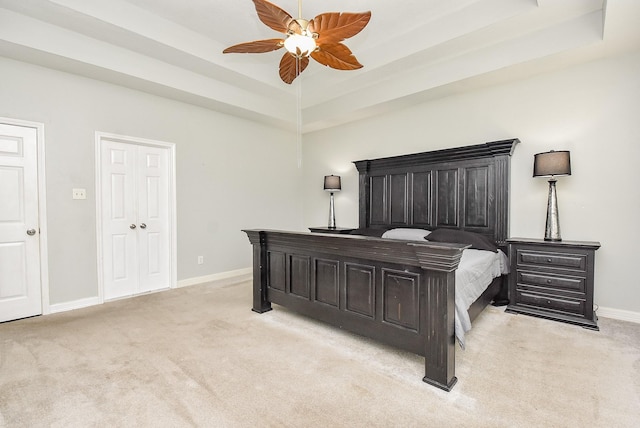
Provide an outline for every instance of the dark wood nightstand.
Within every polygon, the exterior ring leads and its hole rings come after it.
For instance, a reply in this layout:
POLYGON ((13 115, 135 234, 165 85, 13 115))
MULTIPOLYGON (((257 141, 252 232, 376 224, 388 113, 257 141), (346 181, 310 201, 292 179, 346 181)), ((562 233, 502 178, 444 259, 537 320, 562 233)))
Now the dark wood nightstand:
POLYGON ((356 229, 352 228, 331 228, 324 226, 326 227, 309 227, 310 232, 319 233, 340 234, 348 234, 352 231, 356 229))
POLYGON ((509 282, 509 303, 506 312, 525 314, 575 324, 587 328, 598 330, 597 317, 593 309, 595 252, 600 246, 600 242, 560 241, 546 241, 540 239, 508 238, 510 267, 509 282))

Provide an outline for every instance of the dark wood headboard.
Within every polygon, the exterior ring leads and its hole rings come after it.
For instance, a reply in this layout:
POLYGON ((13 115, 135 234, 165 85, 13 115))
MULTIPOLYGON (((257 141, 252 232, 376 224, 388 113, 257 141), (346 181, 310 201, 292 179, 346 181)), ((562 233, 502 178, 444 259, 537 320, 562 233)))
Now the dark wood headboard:
POLYGON ((475 145, 379 159, 354 161, 359 173, 359 224, 361 228, 408 227, 432 229, 442 227, 448 227, 480 233, 489 237, 499 244, 503 244, 509 235, 509 192, 510 158, 518 138, 475 145))

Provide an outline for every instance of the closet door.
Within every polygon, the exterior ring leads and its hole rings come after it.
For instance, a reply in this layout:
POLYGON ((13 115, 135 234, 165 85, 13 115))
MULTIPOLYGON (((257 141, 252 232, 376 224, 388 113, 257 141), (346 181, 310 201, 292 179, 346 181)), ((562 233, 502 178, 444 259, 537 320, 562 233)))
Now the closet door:
POLYGON ((138 164, 136 175, 138 182, 137 213, 138 225, 137 238, 139 262, 138 266, 139 282, 139 292, 146 292, 169 287, 169 268, 170 264, 168 239, 169 233, 169 208, 168 158, 167 149, 152 147, 139 146, 137 154, 138 164))
POLYGON ((103 279, 103 296, 105 300, 120 298, 170 287, 169 213, 168 154, 166 149, 106 140, 103 140, 101 146, 101 183, 103 279))

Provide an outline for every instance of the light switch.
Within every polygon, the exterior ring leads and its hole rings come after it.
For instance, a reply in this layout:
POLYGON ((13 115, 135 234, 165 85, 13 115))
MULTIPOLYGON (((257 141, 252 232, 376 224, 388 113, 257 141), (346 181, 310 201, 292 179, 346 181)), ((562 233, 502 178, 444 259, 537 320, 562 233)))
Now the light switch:
POLYGON ((73 189, 72 190, 72 198, 75 199, 86 199, 86 189, 80 188, 75 188, 73 189))

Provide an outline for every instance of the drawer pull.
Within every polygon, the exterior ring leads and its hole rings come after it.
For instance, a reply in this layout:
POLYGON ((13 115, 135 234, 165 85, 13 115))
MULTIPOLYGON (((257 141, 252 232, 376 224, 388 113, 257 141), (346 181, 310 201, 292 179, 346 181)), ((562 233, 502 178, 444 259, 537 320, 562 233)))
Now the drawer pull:
POLYGON ((550 279, 548 279, 546 280, 547 284, 551 284, 552 282, 552 280, 550 279))
POLYGON ((551 263, 552 261, 552 259, 550 258, 548 258, 546 259, 547 263, 551 263))

